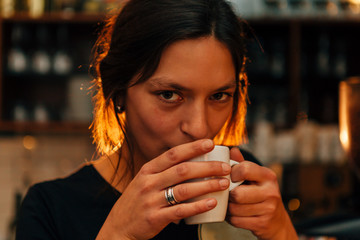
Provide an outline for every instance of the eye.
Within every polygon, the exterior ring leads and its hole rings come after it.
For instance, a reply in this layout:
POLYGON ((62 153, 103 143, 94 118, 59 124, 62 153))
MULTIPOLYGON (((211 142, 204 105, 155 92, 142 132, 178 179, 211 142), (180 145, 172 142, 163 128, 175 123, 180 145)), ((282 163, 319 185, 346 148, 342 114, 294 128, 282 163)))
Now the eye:
POLYGON ((160 96, 160 99, 166 102, 171 103, 176 103, 181 101, 182 99, 182 97, 178 94, 173 91, 164 91, 157 94, 160 96))
POLYGON ((228 93, 224 92, 221 92, 213 94, 210 98, 212 100, 223 102, 224 102, 230 99, 231 96, 232 98, 232 95, 228 93))

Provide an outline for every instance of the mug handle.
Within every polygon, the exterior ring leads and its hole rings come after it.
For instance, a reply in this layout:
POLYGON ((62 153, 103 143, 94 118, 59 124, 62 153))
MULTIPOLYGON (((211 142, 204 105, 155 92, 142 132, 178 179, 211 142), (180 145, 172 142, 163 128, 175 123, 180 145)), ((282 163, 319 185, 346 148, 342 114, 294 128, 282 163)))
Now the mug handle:
MULTIPOLYGON (((244 181, 234 182, 233 183, 230 179, 230 182, 229 191, 233 190, 234 188, 242 184, 244 181)), ((232 167, 237 164, 239 164, 239 162, 232 160, 230 160, 230 166, 232 167)))

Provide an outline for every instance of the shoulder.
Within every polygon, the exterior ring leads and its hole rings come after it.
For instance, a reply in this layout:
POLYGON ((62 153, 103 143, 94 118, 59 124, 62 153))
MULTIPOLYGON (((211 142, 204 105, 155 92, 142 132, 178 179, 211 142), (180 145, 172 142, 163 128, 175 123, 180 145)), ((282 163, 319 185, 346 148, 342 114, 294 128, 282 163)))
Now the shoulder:
POLYGON ((56 206, 60 204, 65 200, 74 196, 73 194, 78 192, 84 190, 84 187, 88 181, 91 181, 92 173, 91 166, 85 165, 67 177, 59 178, 38 183, 35 184, 29 188, 27 193, 23 201, 23 207, 34 207, 38 206, 47 207, 56 206))
POLYGON ((249 151, 241 148, 240 146, 239 149, 243 156, 245 160, 253 162, 259 165, 262 165, 260 161, 249 151))
POLYGON ((246 161, 250 161, 255 163, 261 166, 262 166, 262 163, 249 151, 245 149, 240 146, 230 146, 230 148, 236 147, 237 148, 238 148, 246 161))
POLYGON ((61 206, 70 205, 74 206, 79 204, 83 204, 84 200, 91 201, 95 201, 105 193, 104 197, 109 195, 112 196, 114 192, 111 187, 95 169, 92 164, 87 164, 82 166, 73 173, 68 176, 38 183, 29 188, 28 192, 24 200, 24 202, 30 199, 35 198, 39 200, 45 201, 53 206, 61 206))
POLYGON ((85 165, 72 174, 66 177, 38 183, 29 188, 20 208, 17 226, 17 239, 59 239, 62 235, 61 239, 87 239, 84 236, 96 236, 96 232, 102 224, 113 205, 117 199, 117 195, 112 191, 107 188, 107 184, 96 171, 92 165, 85 165), (80 236, 77 238, 72 238, 71 236, 80 236))
POLYGON ((93 179, 95 175, 92 165, 84 165, 73 173, 68 176, 51 180, 41 182, 37 183, 30 187, 27 195, 32 195, 36 194, 44 196, 44 197, 52 194, 59 195, 63 194, 66 191, 76 191, 80 190, 85 186, 86 186, 89 181, 93 181, 97 179, 93 179))

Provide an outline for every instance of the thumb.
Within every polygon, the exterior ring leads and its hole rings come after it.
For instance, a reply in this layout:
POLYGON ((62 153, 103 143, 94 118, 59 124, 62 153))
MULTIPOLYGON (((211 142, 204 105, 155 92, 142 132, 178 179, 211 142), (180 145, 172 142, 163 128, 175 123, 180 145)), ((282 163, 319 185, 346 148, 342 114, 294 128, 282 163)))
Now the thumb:
POLYGON ((245 160, 238 147, 233 147, 232 149, 231 147, 230 154, 230 159, 235 160, 233 161, 241 162, 245 161, 245 160))

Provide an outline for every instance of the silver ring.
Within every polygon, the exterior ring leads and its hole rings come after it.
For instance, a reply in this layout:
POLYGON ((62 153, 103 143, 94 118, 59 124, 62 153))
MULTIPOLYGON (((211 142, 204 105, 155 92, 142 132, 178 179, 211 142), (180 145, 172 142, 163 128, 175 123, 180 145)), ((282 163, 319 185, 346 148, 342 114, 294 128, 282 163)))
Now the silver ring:
POLYGON ((175 205, 179 203, 181 203, 177 201, 174 195, 173 188, 174 187, 167 187, 169 188, 165 189, 165 198, 167 202, 170 206, 175 205))

